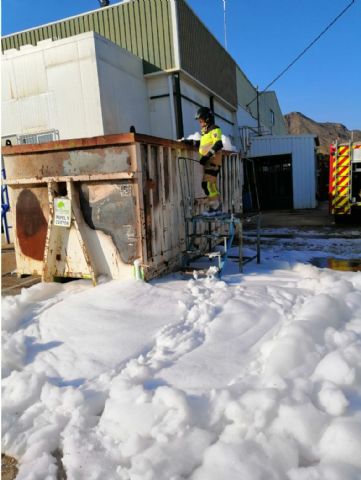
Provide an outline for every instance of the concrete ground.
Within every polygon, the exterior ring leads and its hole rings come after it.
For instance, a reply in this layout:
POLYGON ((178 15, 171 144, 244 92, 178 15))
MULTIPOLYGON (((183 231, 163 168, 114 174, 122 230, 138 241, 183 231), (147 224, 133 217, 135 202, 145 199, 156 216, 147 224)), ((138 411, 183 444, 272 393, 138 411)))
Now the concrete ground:
MULTIPOLYGON (((274 236, 280 238, 288 236, 284 229, 294 230, 295 229, 305 232, 317 232, 325 238, 337 237, 340 238, 357 238, 358 232, 361 239, 361 216, 356 217, 346 216, 336 223, 334 216, 329 213, 328 202, 320 202, 316 209, 266 211, 261 213, 261 229, 281 230, 277 234, 273 233, 274 236)), ((245 224, 244 228, 245 230, 254 228, 254 225, 249 225, 245 224)), ((266 232, 264 236, 270 235, 266 232)))
POLYGON ((12 244, 4 244, 2 245, 1 266, 1 270, 3 276, 12 272, 16 269, 16 263, 15 258, 14 245, 12 244))
POLYGON ((2 295, 15 295, 21 292, 21 289, 28 287, 36 283, 40 282, 40 277, 30 276, 22 278, 18 278, 16 274, 16 269, 15 250, 13 244, 8 244, 2 239, 1 262, 1 289, 2 295))
POLYGON ((328 202, 320 202, 317 208, 313 209, 288 210, 266 211, 262 212, 261 221, 262 226, 268 228, 307 227, 314 227, 318 228, 329 227, 336 227, 333 215, 329 214, 328 202))

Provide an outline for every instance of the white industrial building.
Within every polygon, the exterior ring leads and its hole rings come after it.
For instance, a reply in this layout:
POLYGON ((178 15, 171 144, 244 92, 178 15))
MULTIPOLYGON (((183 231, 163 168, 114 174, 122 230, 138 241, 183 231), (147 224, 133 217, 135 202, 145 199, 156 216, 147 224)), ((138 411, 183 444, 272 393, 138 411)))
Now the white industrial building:
POLYGON ((284 153, 292 155, 292 196, 291 208, 313 208, 315 204, 315 156, 314 139, 303 136, 299 138, 287 136, 284 121, 275 92, 266 92, 259 97, 259 105, 254 101, 256 90, 234 61, 195 15, 184 0, 164 2, 151 0, 155 8, 147 13, 144 0, 119 4, 3 38, 2 71, 2 145, 7 139, 14 143, 40 143, 52 140, 90 137, 127 132, 133 127, 140 133, 171 139, 189 136, 200 129, 194 115, 199 106, 210 105, 215 113, 217 123, 238 149, 255 157, 284 153), (146 20, 145 29, 130 31, 122 16, 136 15, 146 20), (215 65, 220 64, 212 76, 205 76, 199 57, 206 63, 211 57, 215 65), (190 45, 195 45, 201 52, 194 52, 190 45), (156 31, 153 26, 159 21, 156 31), (108 21, 108 28, 102 30, 108 21))
MULTIPOLYGON (((14 143, 33 143, 35 135, 39 141, 97 136, 129 131, 130 126, 134 126, 137 132, 170 139, 177 139, 176 120, 172 75, 161 73, 144 75, 141 59, 94 32, 88 32, 60 40, 42 40, 35 46, 29 45, 16 49, 7 50, 3 53, 2 66, 3 75, 2 90, 2 137, 11 139, 14 143)), ((184 134, 189 135, 200 129, 194 117, 198 105, 207 105, 209 101, 209 91, 183 73, 180 82, 183 95, 182 103, 184 134)), ((236 113, 219 100, 214 99, 214 107, 218 114, 217 121, 224 134, 230 137, 234 143, 239 144, 239 127, 244 126, 257 128, 257 120, 240 105, 236 113), (237 118, 243 122, 238 124, 237 118)))

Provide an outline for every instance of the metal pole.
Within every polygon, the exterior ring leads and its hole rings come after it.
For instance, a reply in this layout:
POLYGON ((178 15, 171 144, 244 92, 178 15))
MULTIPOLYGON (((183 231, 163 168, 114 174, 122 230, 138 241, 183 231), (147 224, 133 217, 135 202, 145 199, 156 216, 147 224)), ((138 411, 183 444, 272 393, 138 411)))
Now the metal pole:
POLYGON ((224 16, 224 36, 225 48, 227 51, 227 37, 226 20, 226 0, 223 0, 224 16))
POLYGON ((258 136, 262 135, 261 134, 260 119, 259 102, 259 90, 257 85, 256 89, 257 95, 257 118, 258 136))
POLYGON ((241 220, 239 224, 239 269, 240 273, 243 273, 243 221, 241 220))
POLYGON ((258 214, 257 221, 257 264, 260 264, 261 260, 260 247, 260 234, 261 222, 261 218, 260 214, 258 214))
POLYGON ((260 214, 260 204, 258 192, 257 183, 256 173, 254 164, 254 160, 253 158, 251 159, 247 159, 251 161, 253 178, 254 185, 255 191, 256 200, 257 210, 258 214, 260 214))

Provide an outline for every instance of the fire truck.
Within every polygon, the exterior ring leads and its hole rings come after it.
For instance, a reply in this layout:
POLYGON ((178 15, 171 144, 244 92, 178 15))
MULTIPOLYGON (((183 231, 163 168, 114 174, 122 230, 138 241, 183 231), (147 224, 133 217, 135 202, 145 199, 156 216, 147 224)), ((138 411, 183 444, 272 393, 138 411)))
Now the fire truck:
POLYGON ((330 145, 329 194, 329 199, 330 213, 334 214, 336 222, 341 221, 347 217, 349 217, 353 214, 361 214, 361 142, 336 143, 330 145))

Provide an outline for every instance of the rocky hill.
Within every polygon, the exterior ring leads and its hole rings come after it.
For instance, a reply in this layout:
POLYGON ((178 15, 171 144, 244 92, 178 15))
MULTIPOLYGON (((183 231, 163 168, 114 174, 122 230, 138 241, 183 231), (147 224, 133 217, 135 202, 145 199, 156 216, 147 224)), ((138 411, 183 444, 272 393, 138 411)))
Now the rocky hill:
POLYGON ((353 141, 361 141, 361 130, 356 130, 350 131, 343 125, 338 123, 324 122, 326 123, 317 122, 299 112, 291 112, 284 116, 288 131, 289 134, 314 134, 318 136, 320 143, 320 151, 326 154, 329 150, 329 144, 337 140, 340 142, 347 142, 351 140, 353 133, 353 141))

